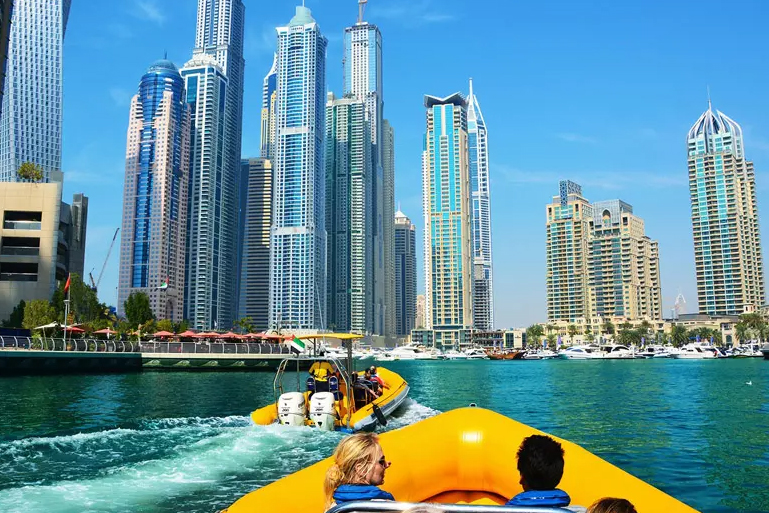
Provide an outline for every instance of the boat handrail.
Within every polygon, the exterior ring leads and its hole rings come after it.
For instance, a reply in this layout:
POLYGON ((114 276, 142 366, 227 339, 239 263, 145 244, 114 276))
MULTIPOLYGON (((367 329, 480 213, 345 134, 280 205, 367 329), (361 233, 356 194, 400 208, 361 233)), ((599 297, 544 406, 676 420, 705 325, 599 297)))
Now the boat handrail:
POLYGON ((412 503, 389 501, 354 501, 345 503, 332 507, 326 513, 365 513, 402 512, 416 506, 433 506, 440 511, 448 513, 573 513, 573 510, 561 508, 543 507, 528 507, 493 505, 452 504, 412 503))

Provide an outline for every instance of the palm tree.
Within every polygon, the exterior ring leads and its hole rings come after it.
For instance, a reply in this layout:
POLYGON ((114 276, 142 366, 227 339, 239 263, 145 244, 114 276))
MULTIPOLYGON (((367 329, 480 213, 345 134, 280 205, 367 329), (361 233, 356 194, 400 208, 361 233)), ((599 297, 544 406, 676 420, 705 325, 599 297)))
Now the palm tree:
POLYGON ((578 330, 577 326, 573 324, 569 324, 567 327, 567 331, 570 338, 570 345, 573 345, 573 337, 577 334, 578 330))
POLYGON ((550 323, 548 323, 545 328, 545 329, 549 335, 552 331, 553 331, 557 329, 557 328, 554 324, 550 323))
POLYGON ((746 323, 740 320, 735 326, 735 334, 738 342, 741 344, 745 342, 749 339, 749 333, 750 331, 746 323))
POLYGON ((672 326, 671 335, 672 342, 675 347, 680 347, 688 343, 689 339, 689 334, 687 330, 684 326, 676 324, 672 326))
POLYGON ((615 331, 615 326, 610 320, 606 320, 602 325, 602 333, 605 334, 610 335, 614 335, 616 330, 615 331))
POLYGON ((530 345, 533 347, 539 346, 540 340, 544 332, 542 326, 538 324, 532 324, 526 331, 527 340, 526 341, 526 346, 530 345))

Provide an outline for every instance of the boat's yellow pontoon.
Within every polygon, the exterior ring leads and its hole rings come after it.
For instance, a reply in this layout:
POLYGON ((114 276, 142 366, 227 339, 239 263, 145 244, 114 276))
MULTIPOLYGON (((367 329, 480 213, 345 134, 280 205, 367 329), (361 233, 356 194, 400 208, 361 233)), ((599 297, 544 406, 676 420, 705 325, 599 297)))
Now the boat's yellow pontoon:
POLYGON ((283 360, 279 366, 274 383, 275 403, 263 407, 251 413, 252 421, 259 426, 277 423, 297 426, 306 425, 328 430, 357 431, 374 429, 378 423, 385 426, 387 417, 400 406, 407 397, 409 389, 407 382, 399 375, 382 367, 377 368, 377 374, 386 384, 382 394, 375 398, 365 387, 365 383, 357 383, 362 379, 363 371, 352 371, 351 343, 362 336, 353 334, 324 334, 298 337, 314 342, 312 350, 307 350, 309 354, 303 354, 283 360), (332 356, 318 356, 315 343, 321 339, 338 339, 347 343, 350 355, 346 363, 332 356), (286 392, 284 388, 285 372, 294 368, 309 368, 306 380, 298 384, 296 391, 286 392))
MULTIPOLYGON (((516 465, 516 454, 522 439, 542 432, 491 411, 478 408, 463 408, 436 416, 407 427, 380 435, 380 441, 387 459, 392 461, 382 488, 392 493, 398 501, 417 503, 425 502, 480 505, 501 505, 522 490, 516 465)), ((571 442, 556 438, 565 450, 565 472, 559 487, 569 493, 573 505, 588 506, 601 497, 618 497, 630 500, 639 513, 691 513, 694 509, 609 463, 571 442)), ((244 496, 225 511, 229 513, 264 512, 300 513, 323 512, 324 505, 323 488, 324 474, 333 461, 329 458, 244 496)))

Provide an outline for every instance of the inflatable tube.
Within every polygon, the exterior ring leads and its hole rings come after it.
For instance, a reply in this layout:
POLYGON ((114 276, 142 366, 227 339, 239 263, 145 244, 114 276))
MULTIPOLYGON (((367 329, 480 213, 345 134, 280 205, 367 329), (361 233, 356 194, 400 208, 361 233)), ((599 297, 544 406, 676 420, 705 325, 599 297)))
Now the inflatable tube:
MULTIPOLYGON (((462 408, 430 418, 413 425, 380 435, 380 439, 385 455, 393 464, 387 471, 383 489, 393 494, 397 501, 487 504, 502 504, 511 497, 522 491, 516 466, 516 453, 523 438, 542 432, 491 411, 479 408, 462 408)), ((565 449, 565 472, 559 487, 570 494, 573 505, 588 506, 601 497, 621 497, 631 501, 639 513, 689 513, 695 510, 652 486, 614 466, 573 443, 555 437, 565 449)), ((331 462, 329 458, 244 496, 225 511, 233 513, 280 511, 284 513, 323 512, 323 484, 325 473, 331 462)))

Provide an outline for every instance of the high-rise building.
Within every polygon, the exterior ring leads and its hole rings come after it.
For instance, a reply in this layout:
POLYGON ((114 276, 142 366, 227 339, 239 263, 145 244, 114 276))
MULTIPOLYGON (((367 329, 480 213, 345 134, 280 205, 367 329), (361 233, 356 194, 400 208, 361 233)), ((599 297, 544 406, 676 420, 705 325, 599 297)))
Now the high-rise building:
POLYGON ((238 260, 232 257, 238 252, 238 186, 240 173, 244 66, 243 50, 245 9, 242 0, 198 0, 196 35, 192 61, 185 67, 188 90, 198 90, 201 86, 192 82, 190 68, 194 68, 197 77, 211 79, 219 72, 226 81, 220 87, 221 96, 197 101, 197 108, 205 104, 208 110, 194 113, 197 134, 207 141, 193 140, 193 153, 197 168, 204 175, 191 177, 190 215, 192 231, 188 234, 189 240, 197 246, 189 251, 194 258, 212 257, 208 261, 200 260, 188 270, 188 295, 186 299, 186 309, 191 326, 203 329, 230 328, 236 316, 237 298, 238 260), (221 132, 215 135, 202 133, 197 130, 200 126, 220 126, 221 132), (211 125, 209 121, 201 123, 203 118, 221 115, 220 125, 211 125), (216 172, 210 175, 205 174, 209 169, 216 172), (206 145, 216 139, 215 146, 206 145), (211 109, 220 112, 213 115, 211 109), (208 100, 219 103, 215 105, 208 100))
POLYGON ((591 297, 591 318, 624 318, 630 320, 660 320, 662 316, 658 243, 645 235, 644 221, 633 214, 633 207, 619 199, 592 203, 593 218, 590 222, 588 281, 591 297))
POLYGON ((270 232, 272 217, 272 184, 273 177, 271 161, 264 158, 254 158, 246 160, 248 182, 246 187, 248 191, 243 225, 244 229, 241 262, 239 311, 239 318, 250 318, 251 324, 258 330, 263 331, 269 328, 270 232))
POLYGON ((275 54, 272 66, 269 72, 265 77, 263 83, 263 92, 261 116, 261 129, 260 133, 261 141, 261 157, 274 160, 276 120, 275 115, 275 107, 277 87, 277 54, 275 54))
POLYGON ((118 292, 118 312, 122 315, 125 301, 132 292, 139 291, 148 294, 153 312, 157 318, 179 321, 183 319, 183 306, 189 160, 189 112, 186 105, 184 82, 175 65, 166 59, 153 64, 141 79, 138 92, 131 101, 127 142, 118 292))
POLYGON ((13 0, 0 0, 0 109, 2 106, 2 100, 5 84, 5 78, 11 28, 11 21, 13 9, 13 0))
POLYGON ((473 307, 474 329, 484 331, 492 330, 494 326, 494 315, 490 199, 488 147, 487 130, 480 106, 473 90, 473 83, 471 78, 469 95, 467 99, 468 107, 468 135, 469 169, 472 192, 473 253, 474 300, 473 307))
POLYGON ((359 9, 358 23, 345 29, 343 70, 344 78, 344 96, 353 95, 366 103, 366 114, 372 146, 371 157, 373 171, 371 213, 373 221, 371 233, 374 260, 370 270, 373 287, 371 307, 373 324, 372 334, 392 336, 394 329, 394 251, 393 247, 394 227, 394 151, 392 146, 385 148, 386 143, 392 143, 392 130, 384 124, 383 78, 382 71, 382 34, 377 26, 363 20, 363 9, 359 9), (385 161, 385 152, 389 152, 389 161, 385 161))
POLYGON ((15 3, 11 18, 11 29, 0 125, 0 181, 18 181, 16 171, 22 163, 30 162, 42 167, 45 182, 49 181, 52 172, 61 170, 62 138, 63 78, 63 46, 71 0, 20 0, 15 3))
POLYGON ((415 312, 416 310, 415 319, 415 328, 420 329, 424 328, 425 324, 425 314, 426 300, 424 294, 420 294, 416 296, 416 305, 415 312))
POLYGON ((226 273, 235 271, 235 250, 228 250, 235 242, 237 219, 232 224, 230 208, 234 208, 238 198, 227 197, 233 192, 224 179, 227 174, 226 146, 227 128, 225 100, 228 81, 222 69, 211 55, 199 53, 195 55, 180 71, 186 87, 186 100, 191 116, 188 218, 187 226, 186 291, 184 298, 184 318, 188 320, 192 328, 205 330, 230 327, 232 313, 228 310, 236 303, 229 291, 226 273))
POLYGON ((763 260, 758 221, 758 212, 753 162, 746 160, 742 129, 737 123, 719 111, 713 112, 711 104, 691 128, 687 136, 688 164, 699 313, 711 315, 734 315, 753 311, 765 303, 763 260))
POLYGON ((244 249, 246 218, 249 190, 248 192, 250 168, 249 161, 252 159, 244 158, 241 160, 238 178, 239 179, 237 188, 238 200, 238 223, 236 240, 237 246, 235 255, 237 276, 236 285, 236 304, 235 312, 238 319, 243 318, 240 315, 240 300, 242 289, 242 282, 241 280, 244 249))
POLYGON ((274 167, 273 224, 271 231, 270 326, 300 330, 313 330, 325 327, 326 304, 326 251, 324 162, 323 157, 326 40, 307 7, 297 6, 295 15, 287 26, 278 27, 278 51, 276 113, 276 142, 274 167))
POLYGON ((325 161, 326 169, 326 228, 328 240, 327 279, 327 303, 328 307, 327 324, 333 330, 371 333, 373 325, 371 305, 373 297, 373 274, 370 269, 374 264, 373 252, 372 179, 372 147, 366 115, 366 102, 356 96, 337 99, 329 92, 326 107, 325 161))
POLYGON ((591 310, 588 280, 590 223, 593 219, 592 205, 582 195, 582 186, 570 181, 560 181, 560 192, 546 208, 547 215, 546 254, 547 310, 548 319, 572 321, 579 318, 588 318, 591 310))
POLYGON ((400 337, 409 335, 416 326, 415 322, 417 301, 416 290, 416 229, 407 216, 400 211, 395 213, 395 238, 394 242, 395 250, 395 262, 396 334, 400 337))
POLYGON ((424 237, 425 274, 426 278, 426 328, 434 330, 434 344, 439 347, 456 347, 469 342, 469 334, 473 320, 473 302, 471 197, 468 157, 467 102, 458 92, 445 98, 425 95, 426 119, 426 131, 423 155, 423 199, 425 224, 424 237))
POLYGON ((84 269, 88 206, 88 197, 81 193, 75 193, 70 208, 72 222, 70 231, 68 256, 70 272, 78 274, 85 282, 84 269))

